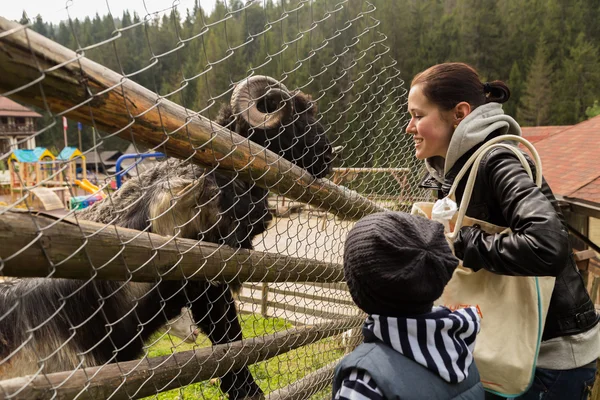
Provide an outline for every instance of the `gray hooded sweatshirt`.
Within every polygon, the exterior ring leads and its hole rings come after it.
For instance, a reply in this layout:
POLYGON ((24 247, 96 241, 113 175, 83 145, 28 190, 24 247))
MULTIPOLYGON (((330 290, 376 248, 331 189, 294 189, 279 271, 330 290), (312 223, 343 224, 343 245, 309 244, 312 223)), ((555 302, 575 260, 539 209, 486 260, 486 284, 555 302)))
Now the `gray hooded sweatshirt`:
POLYGON ((432 157, 425 160, 425 165, 428 171, 437 181, 444 182, 444 177, 461 157, 475 146, 483 142, 492 132, 499 131, 501 135, 509 134, 514 135, 521 136, 521 129, 517 122, 511 117, 505 114, 500 104, 491 102, 478 107, 462 120, 454 132, 450 142, 446 159, 439 156, 432 157))

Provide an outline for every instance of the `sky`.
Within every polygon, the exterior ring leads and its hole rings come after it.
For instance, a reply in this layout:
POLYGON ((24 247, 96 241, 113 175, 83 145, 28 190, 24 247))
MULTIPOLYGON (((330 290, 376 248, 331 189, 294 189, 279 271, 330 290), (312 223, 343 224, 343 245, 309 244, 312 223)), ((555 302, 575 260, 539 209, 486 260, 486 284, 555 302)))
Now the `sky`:
MULTIPOLYGON (((0 16, 12 20, 19 20, 24 9, 29 18, 34 18, 37 14, 41 15, 44 21, 56 24, 62 20, 67 20, 69 15, 73 18, 83 19, 87 16, 93 18, 97 12, 100 16, 108 14, 109 9, 113 17, 120 17, 125 9, 136 12, 142 17, 147 14, 170 8, 175 4, 181 15, 185 15, 185 10, 193 8, 194 0, 15 0, 1 0, 3 4, 0 8, 0 16)), ((213 8, 215 0, 199 0, 201 7, 209 13, 213 8)))

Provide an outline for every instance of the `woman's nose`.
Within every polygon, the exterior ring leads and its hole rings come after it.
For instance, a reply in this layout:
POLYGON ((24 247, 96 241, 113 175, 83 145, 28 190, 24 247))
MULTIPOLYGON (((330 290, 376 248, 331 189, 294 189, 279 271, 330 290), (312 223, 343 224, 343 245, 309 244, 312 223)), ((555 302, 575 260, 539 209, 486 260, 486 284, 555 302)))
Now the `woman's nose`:
POLYGON ((416 133, 415 131, 415 127, 414 120, 415 119, 411 118, 406 128, 406 133, 408 134, 412 134, 416 133))

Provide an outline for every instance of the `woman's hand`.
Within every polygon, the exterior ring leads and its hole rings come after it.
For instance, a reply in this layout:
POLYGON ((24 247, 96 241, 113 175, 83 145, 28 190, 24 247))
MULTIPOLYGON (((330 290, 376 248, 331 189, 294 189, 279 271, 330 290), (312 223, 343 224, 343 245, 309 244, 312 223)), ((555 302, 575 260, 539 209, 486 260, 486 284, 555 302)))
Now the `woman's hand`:
POLYGON ((482 266, 472 265, 472 266, 464 264, 465 247, 470 243, 472 243, 474 237, 479 235, 483 233, 479 225, 475 225, 473 226, 465 226, 461 228, 457 237, 454 243, 454 251, 456 257, 463 261, 463 266, 471 269, 477 272, 482 266))

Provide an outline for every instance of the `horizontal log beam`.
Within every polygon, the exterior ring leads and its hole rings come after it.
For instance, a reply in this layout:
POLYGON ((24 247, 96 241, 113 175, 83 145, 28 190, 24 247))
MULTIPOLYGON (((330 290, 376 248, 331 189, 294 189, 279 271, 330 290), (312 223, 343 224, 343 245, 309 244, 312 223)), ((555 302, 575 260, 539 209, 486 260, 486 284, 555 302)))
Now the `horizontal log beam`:
POLYGON ((273 282, 300 281, 313 282, 343 282, 343 269, 341 265, 314 260, 290 257, 278 254, 240 249, 187 239, 175 239, 155 234, 81 220, 67 219, 58 221, 49 217, 0 207, 0 275, 19 277, 43 277, 51 275, 56 278, 88 279, 94 274, 97 279, 124 280, 155 282, 158 277, 165 280, 190 279, 199 280, 273 282))
POLYGON ((309 398, 332 384, 333 377, 335 368, 340 360, 337 360, 309 374, 295 382, 285 387, 269 393, 267 400, 304 400, 309 398))
POLYGON ((80 370, 42 375, 34 377, 29 376, 0 381, 0 400, 44 400, 49 399, 64 400, 73 399, 85 392, 90 398, 99 399, 126 400, 154 395, 157 387, 166 391, 219 376, 233 369, 238 369, 244 366, 266 360, 289 351, 335 335, 357 326, 361 321, 355 318, 329 322, 309 327, 296 328, 266 336, 195 350, 176 353, 172 355, 125 362, 80 370))
POLYGON ((409 173, 412 171, 408 168, 378 168, 376 167, 372 168, 364 167, 366 168, 352 167, 336 167, 338 168, 333 168, 333 172, 338 173, 383 173, 381 172, 390 173, 409 173))
POLYGON ((234 172, 238 177, 279 194, 325 209, 344 219, 355 219, 385 209, 354 192, 339 187, 327 179, 316 179, 303 169, 237 134, 149 90, 127 78, 64 47, 21 25, 0 17, 0 92, 16 100, 50 110, 55 114, 63 115, 109 133, 117 133, 123 139, 157 149, 171 156, 190 160, 197 164, 234 172))

